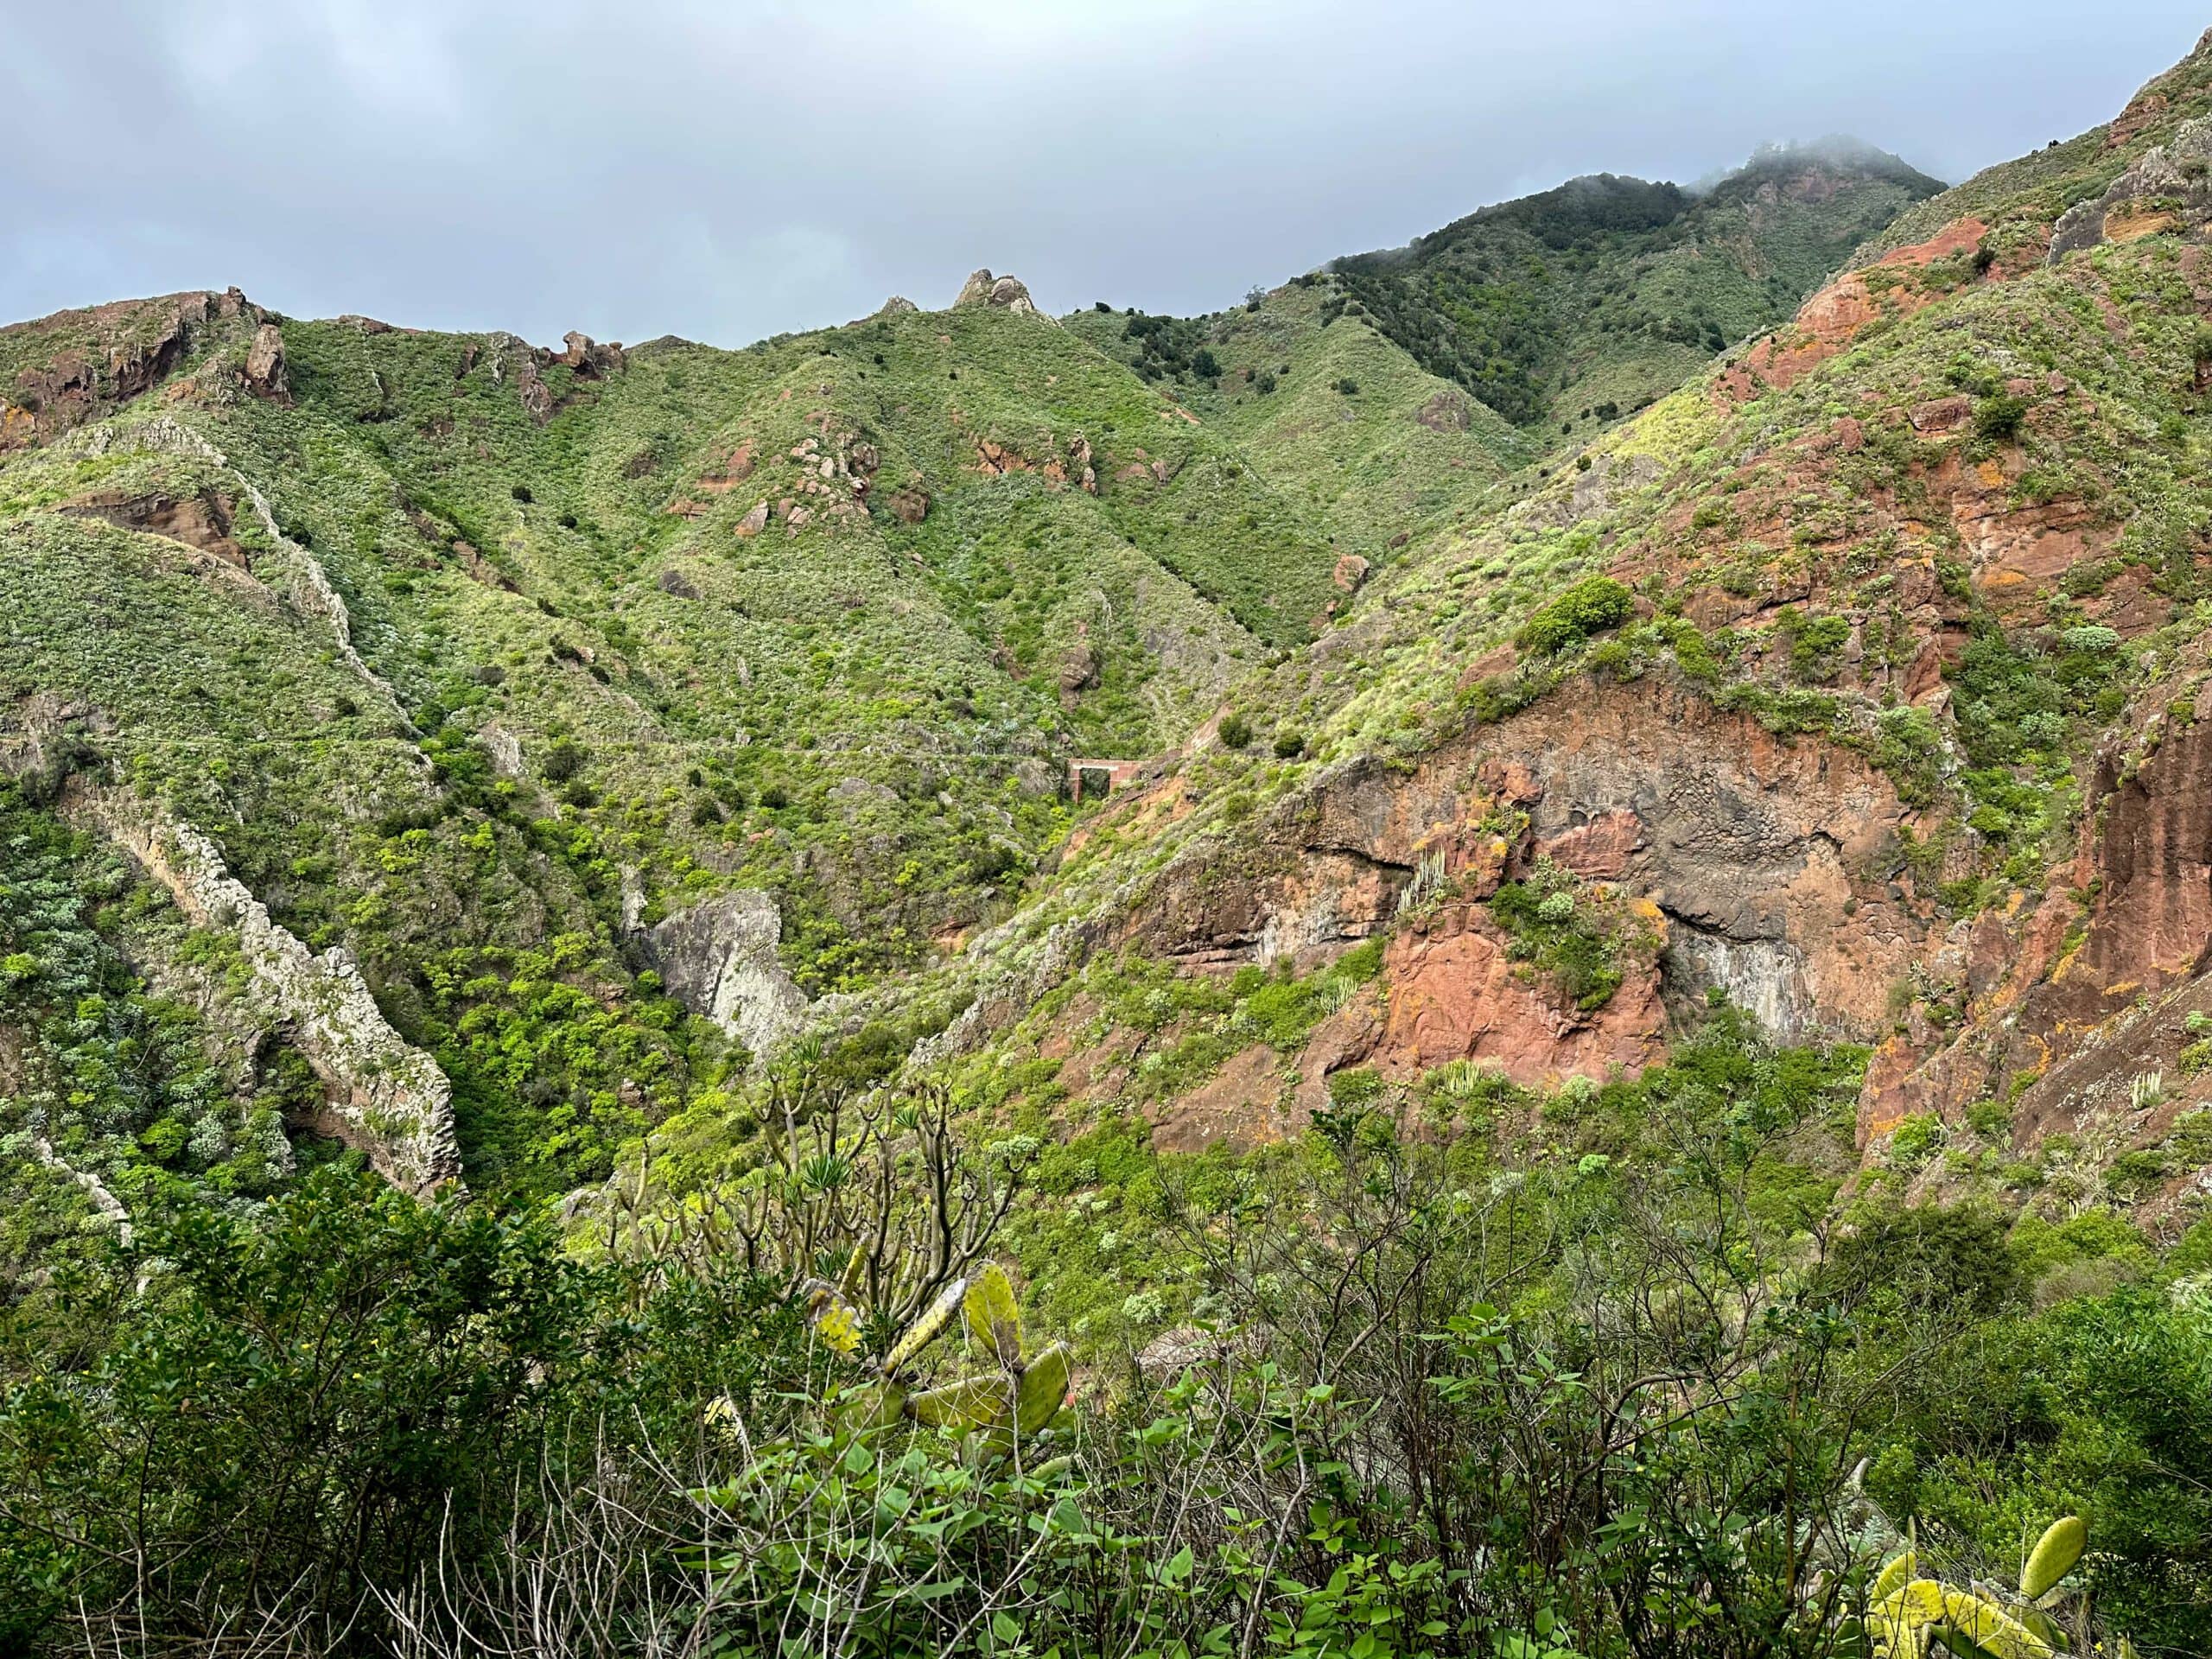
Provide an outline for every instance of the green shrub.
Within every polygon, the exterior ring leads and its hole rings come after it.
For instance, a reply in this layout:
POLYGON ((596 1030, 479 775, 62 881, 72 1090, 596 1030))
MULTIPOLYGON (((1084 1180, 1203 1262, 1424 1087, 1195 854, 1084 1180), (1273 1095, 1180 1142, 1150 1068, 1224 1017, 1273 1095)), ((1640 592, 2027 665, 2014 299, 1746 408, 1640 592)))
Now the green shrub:
POLYGON ((1911 1171, 1923 1167, 1941 1147, 1946 1137, 1942 1122, 1932 1113, 1910 1115, 1896 1127, 1890 1142, 1891 1165, 1898 1169, 1911 1171))
POLYGON ((1240 714, 1232 712, 1222 720, 1217 728, 1217 736, 1223 747, 1240 751, 1249 746, 1254 734, 1249 721, 1240 714))
POLYGON ((1973 420, 1974 431, 1982 439, 1995 442, 2009 442, 2018 435, 2028 409, 2026 402, 2019 397, 2001 392, 1980 398, 1974 406, 1973 420))
POLYGON ((1618 626, 1633 613, 1633 593, 1625 585, 1607 576, 1592 576, 1578 582, 1554 597, 1527 620, 1514 638, 1516 645, 1525 651, 1545 655, 1554 654, 1596 633, 1618 626))
POLYGON ((1510 939, 1510 955, 1531 963, 1554 981, 1562 996, 1580 1010, 1592 1011, 1606 1005, 1626 976, 1612 921, 1596 903, 1585 901, 1571 873, 1541 860, 1529 879, 1504 883, 1488 902, 1492 918, 1510 939))
POLYGON ((586 752, 571 739, 564 737, 556 741, 547 750, 541 763, 541 771, 549 782, 565 785, 576 778, 587 759, 586 752))

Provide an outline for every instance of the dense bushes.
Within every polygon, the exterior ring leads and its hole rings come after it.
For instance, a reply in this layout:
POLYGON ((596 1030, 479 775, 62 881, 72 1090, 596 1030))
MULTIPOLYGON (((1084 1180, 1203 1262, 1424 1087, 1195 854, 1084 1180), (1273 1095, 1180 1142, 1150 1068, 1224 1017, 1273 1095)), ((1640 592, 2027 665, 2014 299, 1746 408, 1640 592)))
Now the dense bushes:
MULTIPOLYGON (((264 1650, 581 1651, 1117 1652, 1847 1655, 1869 1579, 1910 1519, 1934 1571, 2011 1581, 2018 1538, 2086 1508, 2096 1603, 2146 1640, 2186 1646, 2212 1606, 2212 1310, 2185 1286, 2142 1282, 2030 1314, 2022 1263, 2050 1253, 1986 1212, 1871 1209, 1816 1232, 1793 1166, 1851 1087, 1851 1053, 1767 1051, 1727 1012, 1643 1079, 1563 1095, 1529 1124, 1449 1137, 1406 1132, 1398 1088, 1359 1071, 1302 1142, 1244 1161, 1157 1159, 1137 1141, 965 1143, 941 1094, 860 1103, 804 1072, 786 1080, 771 1116, 792 1126, 761 1168, 682 1217, 616 1208, 592 1224, 594 1262, 569 1253, 544 1222, 403 1200, 361 1175, 327 1169, 262 1209, 224 1214, 178 1190, 143 1210, 138 1238, 0 1326, 0 1643, 194 1650, 258 1630, 264 1650), (1078 1411, 1012 1440, 883 1414, 882 1364, 923 1388, 988 1368, 971 1333, 893 1362, 891 1337, 978 1263, 1010 1215, 1082 1217, 1091 1185, 1148 1184, 1151 1250, 1177 1263, 1201 1323, 1143 1361, 1094 1347, 1078 1411)), ((1035 1279, 1064 1268, 1028 1221, 1035 1279)))

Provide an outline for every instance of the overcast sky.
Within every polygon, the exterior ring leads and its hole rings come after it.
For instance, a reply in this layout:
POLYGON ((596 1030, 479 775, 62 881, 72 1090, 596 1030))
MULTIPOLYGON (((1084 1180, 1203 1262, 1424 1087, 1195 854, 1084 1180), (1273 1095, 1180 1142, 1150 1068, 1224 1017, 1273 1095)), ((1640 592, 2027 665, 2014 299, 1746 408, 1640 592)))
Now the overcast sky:
POLYGON ((1478 207, 1597 170, 1688 181, 1743 157, 1760 141, 1852 132, 1948 180, 2105 120, 2212 21, 2180 0, 912 0, 476 3, 452 0, 0 0, 0 78, 10 130, 0 166, 0 318, 107 299, 231 283, 289 315, 363 313, 420 327, 509 329, 544 343, 570 328, 631 342, 667 332, 728 345, 864 315, 893 291, 941 307, 976 264, 1020 275, 1054 311, 1102 299, 1157 311, 1209 311, 1341 252, 1398 245, 1478 207))

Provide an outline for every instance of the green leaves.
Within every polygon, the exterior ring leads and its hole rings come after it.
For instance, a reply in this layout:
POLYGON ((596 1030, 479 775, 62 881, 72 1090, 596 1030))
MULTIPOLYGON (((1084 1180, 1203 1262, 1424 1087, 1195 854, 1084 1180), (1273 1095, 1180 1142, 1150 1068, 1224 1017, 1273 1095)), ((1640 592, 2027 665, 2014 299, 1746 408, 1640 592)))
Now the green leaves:
POLYGON ((1571 586, 1532 614, 1515 636, 1515 644, 1523 651, 1542 655, 1553 655, 1590 636, 1618 626, 1632 613, 1634 595, 1625 585, 1610 577, 1593 575, 1571 586))

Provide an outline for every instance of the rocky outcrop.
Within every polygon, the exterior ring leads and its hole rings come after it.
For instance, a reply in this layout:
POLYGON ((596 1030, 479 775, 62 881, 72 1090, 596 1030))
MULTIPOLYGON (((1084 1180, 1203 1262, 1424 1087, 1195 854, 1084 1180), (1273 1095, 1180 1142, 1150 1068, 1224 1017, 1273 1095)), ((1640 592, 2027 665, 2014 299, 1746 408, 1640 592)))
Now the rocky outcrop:
POLYGON ((1454 389, 1447 388, 1434 394, 1417 411, 1414 417, 1420 424, 1439 433, 1452 434, 1467 432, 1471 423, 1471 402, 1465 394, 1454 389))
POLYGON ((982 935, 970 943, 967 954, 977 965, 977 992, 972 1001, 940 1033, 918 1042, 910 1054, 909 1065, 924 1068, 974 1050, 1016 1022, 1045 995, 1086 961, 1104 934, 1102 926, 1090 921, 1070 920, 1054 924, 1035 938, 1020 932, 1014 923, 982 935))
POLYGON ((1498 961, 1500 936, 1472 914, 1401 929, 1388 963, 1392 1016, 1375 1052, 1384 1069, 1428 1065, 1454 1043, 1535 1075, 1596 1074, 1650 1050, 1662 993, 1693 999, 1721 988, 1786 1040, 1821 1033, 1868 1041, 1886 1027, 1890 988, 1938 930, 1910 887, 1893 880, 1904 811, 1887 779, 1850 753, 1815 742, 1793 746, 1682 690, 1572 686, 1516 719, 1479 729, 1408 766, 1364 756, 1331 768, 1249 833, 1201 842, 1173 861, 1135 898, 1120 942, 1211 972, 1287 957, 1303 972, 1398 920, 1402 899, 1425 864, 1460 899, 1478 901, 1541 855, 1645 906, 1658 949, 1650 978, 1630 977, 1599 1022, 1580 1021, 1527 1001, 1498 961))
POLYGON ((32 1149, 38 1160, 73 1181, 81 1189, 96 1213, 115 1229, 118 1240, 127 1249, 133 1242, 134 1228, 126 1208, 96 1173, 74 1166, 60 1157, 45 1136, 32 1137, 32 1149))
POLYGON ((281 562, 276 568, 243 557, 238 563, 267 588, 276 588, 272 578, 282 574, 283 594, 298 612, 323 619, 331 628, 339 655, 362 680, 375 689, 402 729, 413 735, 416 729, 390 685, 361 658, 353 645, 350 611, 311 551, 283 533, 264 493, 206 438, 168 416, 124 426, 105 423, 68 440, 89 455, 101 455, 118 447, 178 454, 230 472, 264 535, 278 550, 281 562))
POLYGON ((1035 454, 1027 453, 1014 443, 982 436, 976 439, 976 470, 989 476, 1002 476, 1016 473, 1037 473, 1056 488, 1072 481, 1087 493, 1097 494, 1098 487, 1095 454, 1086 436, 1079 431, 1062 447, 1048 431, 1039 433, 1032 447, 1035 454))
POLYGON ((1344 1055, 1341 1064, 1374 1062, 1383 1075, 1408 1081, 1456 1058, 1471 1058, 1526 1086, 1549 1086, 1571 1075, 1602 1078, 1616 1071, 1634 1074, 1661 1056, 1666 1022, 1659 976, 1643 963, 1599 1009, 1586 1011, 1563 1007, 1510 956, 1507 942, 1469 906, 1448 908, 1440 927, 1405 931, 1393 939, 1385 957, 1384 982, 1389 988, 1387 1019, 1371 1047, 1344 1055))
POLYGON ((773 895, 759 890, 741 890, 718 896, 655 925, 645 933, 645 952, 673 997, 694 1012, 712 1020, 757 1057, 770 1054, 803 1025, 808 1001, 785 970, 779 957, 781 919, 773 895))
POLYGON ((2099 755, 2089 788, 2093 811, 2075 861, 2050 872, 2040 896, 1980 917, 1939 968, 1963 1001, 1961 1019, 1940 1027, 1916 1014, 1883 1045, 1871 1065, 1859 1121, 1862 1144, 1919 1112, 1955 1119, 1983 1094, 2016 1095, 2015 1135, 2028 1141, 2051 1132, 2075 1133, 2094 1106, 2089 1082, 2160 1069, 2159 1042, 2172 1049, 2178 1016, 2145 1017, 2162 997, 2196 995, 2212 962, 2212 690, 2201 690, 2180 705, 2195 712, 2185 721, 2154 696, 2145 702, 2168 710, 2099 755))
POLYGON ((272 919, 266 906, 229 873, 215 845, 188 825, 162 820, 123 796, 100 791, 86 796, 79 810, 123 848, 164 887, 194 925, 224 931, 232 938, 291 1041, 323 1084, 326 1107, 315 1127, 365 1154, 378 1172, 403 1190, 420 1195, 459 1183, 461 1173, 448 1082, 432 1058, 409 1045, 386 1021, 350 956, 340 947, 318 954, 272 919))
POLYGON ((599 344, 582 333, 573 330, 563 336, 563 352, 546 354, 551 364, 568 368, 582 378, 603 378, 626 367, 626 355, 620 342, 599 344))
POLYGON ((1026 315, 1041 316, 1024 283, 1010 275, 995 276, 987 267, 971 273, 955 300, 954 307, 989 306, 1026 315))
POLYGON ((1926 241, 1895 250, 1866 268, 1847 273, 1808 298, 1789 326, 1761 340, 1719 378, 1717 387, 1725 397, 1741 403, 1755 397, 1765 387, 1785 387, 1847 348, 1859 334, 1878 318, 1900 316, 1932 302, 1940 295, 1910 283, 1885 279, 1977 248, 1990 227, 1978 218, 1964 217, 1951 222, 1926 241))
POLYGON ((1071 703, 1079 692, 1095 688, 1100 682, 1101 667, 1097 653, 1088 639, 1077 639, 1071 645, 1062 655, 1057 676, 1058 689, 1064 706, 1071 703))
POLYGON ((19 370, 14 385, 0 393, 0 451, 46 442, 118 409, 149 390, 181 365, 218 322, 261 315, 234 288, 224 295, 199 291, 65 312, 0 331, 8 335, 52 335, 57 345, 51 355, 19 370))
POLYGON ((255 396, 277 402, 289 403, 283 341, 281 329, 274 322, 264 322, 258 327, 249 346, 244 367, 245 387, 255 396))
POLYGON ((2212 208, 2212 118, 2183 122, 2167 144, 2152 147, 2114 181, 2100 197, 2075 203, 2057 219, 2052 232, 2047 260, 2055 264, 2069 255, 2107 243, 2127 242, 2146 235, 2177 231, 2201 238, 2212 208))

